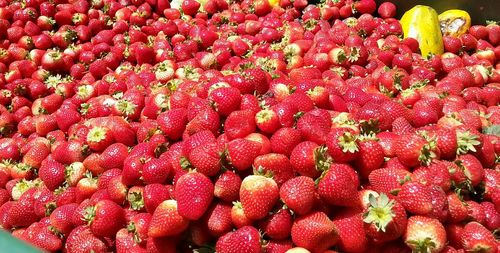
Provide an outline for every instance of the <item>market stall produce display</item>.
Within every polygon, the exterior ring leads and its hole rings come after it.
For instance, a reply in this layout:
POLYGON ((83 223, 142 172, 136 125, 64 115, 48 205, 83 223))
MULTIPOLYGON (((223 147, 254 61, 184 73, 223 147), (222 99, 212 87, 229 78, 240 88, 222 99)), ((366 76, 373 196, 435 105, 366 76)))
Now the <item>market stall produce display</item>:
POLYGON ((395 3, 370 0, 328 0, 312 4, 305 0, 177 0, 170 2, 166 0, 30 0, 16 1, 0 0, 0 229, 0 252, 63 252, 67 253, 144 252, 292 253, 357 252, 499 252, 500 219, 500 25, 494 21, 478 24, 467 11, 455 8, 443 11, 424 5, 415 5, 399 17, 395 3))

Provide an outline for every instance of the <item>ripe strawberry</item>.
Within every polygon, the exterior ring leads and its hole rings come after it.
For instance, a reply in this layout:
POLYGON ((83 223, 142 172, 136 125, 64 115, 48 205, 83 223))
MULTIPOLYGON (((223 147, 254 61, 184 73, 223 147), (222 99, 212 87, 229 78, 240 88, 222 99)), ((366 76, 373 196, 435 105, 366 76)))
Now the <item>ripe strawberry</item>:
POLYGON ((121 143, 114 143, 107 147, 101 154, 99 158, 99 166, 103 167, 105 169, 119 168, 123 167, 125 158, 128 156, 128 147, 125 145, 121 143))
POLYGON ((160 183, 164 183, 167 179, 171 172, 172 168, 171 169, 171 164, 164 160, 160 159, 153 158, 145 163, 142 167, 142 175, 143 179, 146 184, 160 183))
POLYGON ((33 223, 30 227, 29 226, 23 234, 24 235, 24 239, 32 245, 38 248, 52 252, 57 251, 62 249, 63 245, 62 239, 49 231, 48 227, 40 222, 36 223, 33 223))
POLYGON ((328 153, 335 159, 335 162, 342 163, 352 161, 356 158, 358 154, 359 148, 356 141, 357 137, 349 129, 335 128, 327 135, 326 144, 328 149, 328 153))
POLYGON ((256 175, 250 175, 245 178, 242 182, 240 189, 240 198, 241 204, 243 208, 245 216, 253 220, 257 220, 262 218, 266 216, 276 203, 279 198, 279 191, 278 187, 276 183, 273 179, 262 176, 256 175))
POLYGON ((393 199, 389 199, 383 192, 379 196, 369 193, 368 206, 367 206, 363 215, 364 226, 367 236, 378 242, 385 242, 394 240, 402 235, 406 229, 407 221, 406 213, 404 207, 397 201, 393 199))
POLYGON ((91 128, 90 128, 88 133, 86 139, 87 144, 91 150, 98 152, 100 152, 104 150, 109 146, 114 143, 114 138, 110 129, 106 127, 102 127, 96 126, 91 128))
POLYGON ((293 245, 293 243, 289 239, 287 240, 269 240, 265 247, 265 252, 268 253, 275 253, 286 252, 291 249, 292 249, 293 245))
POLYGON ((45 161, 41 166, 38 172, 39 176, 39 177, 44 183, 47 188, 52 191, 59 187, 65 180, 65 168, 62 164, 55 161, 45 161))
POLYGON ((496 252, 498 247, 498 243, 492 233, 482 225, 476 222, 469 222, 464 226, 463 231, 461 238, 462 244, 464 250, 470 252, 496 252))
POLYGON ((291 234, 292 240, 295 245, 305 248, 312 252, 323 252, 337 243, 339 238, 335 224, 331 221, 325 213, 321 212, 311 212, 313 213, 295 219, 292 227, 291 234))
POLYGON ((359 203, 356 200, 358 195, 357 190, 359 183, 357 176, 352 167, 346 164, 338 164, 336 163, 331 165, 324 176, 320 180, 318 186, 318 192, 322 199, 326 201, 329 205, 346 206, 355 206, 359 203))
POLYGON ((53 149, 52 154, 53 158, 58 162, 64 164, 70 164, 74 162, 81 162, 84 160, 87 150, 83 142, 75 139, 76 140, 69 140, 58 145, 53 149))
POLYGON ((71 231, 73 230, 74 226, 71 221, 72 218, 78 206, 79 205, 75 203, 71 203, 57 207, 50 215, 50 225, 49 229, 55 233, 61 235, 68 236, 71 231))
POLYGON ((272 134, 278 130, 281 126, 277 113, 270 109, 263 109, 259 111, 258 111, 255 116, 255 120, 256 124, 260 131, 267 134, 272 134))
POLYGON ((406 182, 401 186, 401 190, 398 194, 398 200, 405 208, 409 213, 424 215, 429 213, 432 211, 433 205, 430 195, 429 187, 418 182, 406 182))
POLYGON ((409 180, 411 175, 409 171, 403 169, 395 168, 383 168, 372 171, 368 177, 370 185, 373 190, 387 194, 397 194, 401 190, 401 186, 404 182, 409 180))
POLYGON ((302 135, 304 139, 315 142, 321 145, 326 143, 326 137, 329 132, 331 128, 331 120, 329 120, 329 115, 327 111, 321 110, 313 110, 306 113, 297 121, 297 129, 300 130, 302 135))
POLYGON ((321 171, 328 169, 331 158, 326 156, 327 149, 311 141, 305 141, 296 145, 292 151, 290 155, 290 161, 291 165, 295 172, 301 175, 310 177, 312 178, 316 178, 321 175, 321 171))
POLYGON ((231 217, 233 225, 237 228, 240 228, 246 226, 252 225, 253 221, 246 216, 243 209, 241 202, 237 201, 233 202, 233 206, 231 210, 231 217))
POLYGON ((414 167, 420 165, 428 165, 433 159, 438 158, 436 152, 436 145, 435 141, 428 141, 424 138, 416 134, 409 134, 402 136, 396 145, 396 154, 399 160, 402 163, 407 166, 414 167))
POLYGON ((275 182, 280 186, 285 182, 290 179, 294 177, 294 173, 291 167, 289 159, 285 155, 273 153, 269 153, 267 154, 258 156, 254 159, 253 166, 257 172, 266 174, 267 173, 271 173, 275 182))
POLYGON ((356 167, 360 173, 361 177, 368 178, 371 172, 375 170, 380 168, 384 161, 384 153, 382 147, 378 141, 375 137, 367 137, 365 138, 361 138, 358 144, 358 155, 354 161, 356 167))
POLYGON ((299 215, 304 215, 308 213, 311 209, 313 205, 315 197, 315 185, 313 179, 305 176, 298 176, 287 181, 281 186, 280 191, 280 197, 283 202, 295 213, 299 215))
POLYGON ((289 210, 285 208, 282 208, 277 211, 266 218, 262 220, 258 223, 258 227, 260 227, 264 233, 272 239, 283 239, 287 238, 290 234, 293 220, 292 216, 289 210))
POLYGON ((418 250, 428 252, 441 252, 446 245, 446 233, 445 229, 441 223, 436 219, 416 215, 409 218, 406 231, 403 238, 405 242, 405 244, 413 250, 418 250))
POLYGON ((197 171, 207 176, 214 176, 220 171, 221 167, 221 155, 222 151, 220 149, 219 145, 215 142, 209 142, 211 143, 206 143, 195 148, 190 151, 189 156, 189 162, 191 166, 197 169, 197 171))
POLYGON ((124 227, 126 223, 124 210, 117 204, 109 200, 101 200, 94 205, 89 207, 85 211, 85 220, 89 222, 92 233, 98 236, 109 237, 114 237, 117 231, 123 227, 124 227))
POLYGON ((440 161, 436 161, 438 162, 433 163, 428 166, 421 166, 414 170, 411 176, 412 181, 416 181, 429 186, 435 185, 441 187, 444 191, 448 191, 451 186, 451 180, 450 173, 446 164, 440 161))
POLYGON ((170 194, 168 189, 166 186, 156 183, 154 184, 149 184, 144 187, 143 195, 144 203, 145 208, 147 212, 151 214, 154 212, 158 205, 159 205, 164 201, 170 199, 170 194))
POLYGON ((122 183, 122 175, 118 175, 110 179, 107 190, 105 191, 109 194, 109 199, 120 205, 122 205, 125 201, 127 197, 127 193, 128 189, 126 185, 122 183))
POLYGON ((214 186, 208 177, 198 172, 190 172, 180 177, 175 185, 175 194, 177 201, 177 210, 180 215, 190 220, 197 220, 203 215, 209 206, 213 198, 214 186))
POLYGON ((335 226, 339 235, 339 239, 338 246, 340 250, 347 252, 366 252, 368 245, 368 240, 365 231, 363 227, 362 214, 354 210, 347 210, 349 211, 344 211, 335 216, 333 223, 335 226))
POLYGON ((72 252, 79 253, 88 252, 92 251, 98 253, 104 253, 108 251, 108 247, 106 243, 93 234, 89 226, 79 226, 72 230, 67 239, 64 247, 67 252, 72 252))
POLYGON ((226 117, 232 113, 230 112, 236 111, 239 109, 241 101, 241 95, 240 91, 236 88, 232 87, 222 87, 220 88, 216 88, 209 93, 209 99, 214 105, 216 111, 222 116, 226 117))
POLYGON ((463 169, 466 176, 470 182, 470 184, 474 187, 480 184, 482 181, 484 177, 484 169, 482 165, 478 159, 474 156, 470 154, 468 154, 464 155, 458 156, 455 162, 456 163, 463 169))
POLYGON ((485 219, 484 226, 490 230, 494 230, 500 228, 500 213, 495 209, 495 205, 492 202, 484 201, 480 203, 484 211, 485 217, 485 219))
POLYGON ((203 222, 206 222, 206 226, 210 235, 214 236, 219 237, 231 231, 233 227, 232 221, 231 214, 232 205, 227 203, 220 202, 213 205, 207 210, 206 214, 203 219, 203 222))
POLYGON ((227 145, 227 157, 232 166, 237 170, 242 171, 249 169, 253 163, 254 159, 258 156, 260 152, 261 146, 258 142, 240 138, 229 141, 227 145))
POLYGON ((232 171, 226 171, 220 175, 215 182, 214 187, 214 196, 226 202, 230 202, 235 201, 239 198, 239 188, 240 190, 242 180, 237 174, 232 171))
POLYGON ((256 228, 249 226, 245 226, 240 228, 233 232, 229 232, 218 239, 216 245, 216 251, 222 253, 244 252, 253 253, 257 253, 261 252, 261 242, 260 244, 261 237, 258 230, 256 228))
POLYGON ((224 127, 224 131, 229 139, 243 138, 249 134, 256 131, 256 124, 254 119, 255 117, 255 113, 247 110, 248 111, 234 111, 230 113, 225 122, 224 127))
POLYGON ((302 136, 301 131, 290 127, 284 127, 277 130, 270 138, 272 151, 276 153, 285 154, 283 155, 289 156, 296 145, 302 141, 302 136))
POLYGON ((153 214, 148 232, 148 236, 156 238, 159 237, 177 235, 186 230, 189 224, 189 220, 183 217, 178 213, 177 208, 177 201, 173 200, 165 200, 157 207, 153 214))

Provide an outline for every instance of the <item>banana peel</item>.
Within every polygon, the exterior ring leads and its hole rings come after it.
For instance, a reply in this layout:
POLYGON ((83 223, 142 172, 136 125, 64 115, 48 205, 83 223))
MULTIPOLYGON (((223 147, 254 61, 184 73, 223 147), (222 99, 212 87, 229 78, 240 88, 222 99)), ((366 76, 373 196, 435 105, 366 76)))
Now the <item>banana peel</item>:
POLYGON ((471 18, 469 14, 465 11, 457 9, 451 9, 453 10, 448 10, 438 15, 441 31, 444 36, 450 36, 457 37, 467 32, 471 25, 471 18))
POLYGON ((434 9, 428 6, 420 5, 416 5, 411 9, 404 13, 400 21, 403 31, 405 39, 409 37, 416 39, 419 43, 419 46, 422 56, 426 57, 432 55, 439 55, 444 52, 444 48, 440 26, 438 15, 434 9))

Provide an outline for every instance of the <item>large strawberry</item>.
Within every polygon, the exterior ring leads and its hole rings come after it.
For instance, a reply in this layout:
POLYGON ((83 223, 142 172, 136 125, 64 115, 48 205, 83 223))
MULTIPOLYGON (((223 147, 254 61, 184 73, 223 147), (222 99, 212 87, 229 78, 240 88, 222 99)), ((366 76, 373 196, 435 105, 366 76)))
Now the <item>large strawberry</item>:
POLYGON ((278 187, 276 183, 273 179, 258 175, 250 175, 245 178, 242 182, 240 189, 240 200, 246 217, 253 220, 257 220, 265 217, 272 209, 278 200, 279 198, 279 191, 278 187))
POLYGON ((253 168, 260 173, 271 173, 276 183, 280 186, 285 182, 290 179, 294 177, 294 173, 290 164, 289 160, 286 156, 282 154, 272 153, 261 155, 255 158, 253 164, 253 168))
POLYGON ((67 238, 66 243, 64 247, 65 251, 70 252, 79 253, 90 252, 92 251, 98 253, 104 253, 109 251, 108 247, 106 243, 91 232, 91 229, 87 226, 79 226, 72 230, 67 238))
POLYGON ((298 176, 287 181, 281 186, 280 191, 280 197, 283 202, 295 213, 299 215, 304 215, 308 213, 311 209, 313 205, 315 197, 315 185, 313 179, 305 176, 298 176))
POLYGON ((369 193, 367 206, 363 215, 364 226, 367 236, 379 242, 385 242, 394 240, 402 235, 406 228, 407 222, 406 212, 402 205, 397 201, 393 199, 389 199, 389 197, 383 193, 377 196, 374 194, 369 193))
POLYGON ((186 230, 189 225, 189 220, 185 218, 178 213, 177 201, 173 200, 165 200, 157 207, 153 214, 148 232, 148 236, 155 238, 160 237, 177 235, 186 230))
POLYGON ((384 153, 382 147, 378 141, 374 136, 362 136, 358 142, 358 155, 354 161, 357 169, 363 178, 367 178, 372 171, 380 168, 384 161, 384 153))
POLYGON ((424 185, 418 182, 407 182, 402 185, 401 190, 398 194, 398 200, 404 207, 408 212, 415 214, 425 215, 431 212, 433 208, 433 204, 430 192, 429 186, 424 185))
POLYGON ((472 252, 496 252, 498 248, 498 242, 495 238, 492 232, 479 223, 475 222, 470 222, 464 226, 461 239, 464 250, 472 252))
POLYGON ((423 137, 417 134, 409 134, 401 136, 396 146, 396 154, 399 160, 405 165, 411 167, 415 167, 419 165, 429 165, 433 159, 438 159, 436 143, 434 140, 428 141, 423 137))
POLYGON ((240 171, 246 170, 250 168, 253 163, 255 158, 260 154, 261 144, 255 141, 239 138, 230 141, 227 145, 227 157, 232 166, 236 169, 240 171))
POLYGON ((244 226, 233 232, 229 232, 218 239, 216 245, 216 252, 227 253, 246 252, 251 253, 260 253, 262 247, 260 241, 261 237, 258 230, 251 226, 244 226))
POLYGON ((291 234, 292 240, 295 245, 305 248, 310 251, 316 253, 323 252, 337 243, 339 238, 335 224, 331 221, 325 213, 321 212, 313 212, 305 216, 295 219, 292 227, 291 234))
POLYGON ((344 206, 355 206, 358 204, 357 199, 358 194, 357 189, 359 185, 359 180, 357 179, 357 175, 351 166, 344 164, 336 164, 332 164, 326 173, 320 180, 318 186, 318 192, 322 199, 324 199, 327 203, 331 205, 344 206))
POLYGON ((190 220, 197 220, 203 215, 209 206, 213 198, 214 186, 208 177, 198 172, 189 172, 189 173, 182 175, 177 181, 175 185, 175 194, 177 202, 177 210, 180 215, 190 220))
POLYGON ((416 215, 409 218, 407 226, 406 231, 403 237, 405 244, 413 250, 417 251, 426 252, 436 253, 441 252, 446 245, 447 239, 446 232, 444 226, 436 219, 431 218, 423 216, 416 215))
POLYGON ((89 222, 90 228, 93 233, 98 236, 109 237, 114 237, 119 229, 125 226, 126 222, 125 217, 125 213, 121 206, 109 200, 101 200, 94 205, 89 207, 85 211, 85 219, 89 222))
POLYGON ((368 247, 368 239, 364 227, 362 219, 362 214, 356 210, 353 209, 342 212, 334 217, 333 222, 338 232, 339 236, 339 240, 338 245, 340 249, 346 252, 366 252, 368 247))

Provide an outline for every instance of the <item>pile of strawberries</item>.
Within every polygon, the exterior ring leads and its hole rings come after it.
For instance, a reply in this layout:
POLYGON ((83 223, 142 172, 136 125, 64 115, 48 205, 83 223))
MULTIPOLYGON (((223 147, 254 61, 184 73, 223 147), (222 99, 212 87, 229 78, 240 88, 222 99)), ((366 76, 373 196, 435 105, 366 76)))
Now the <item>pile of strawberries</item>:
POLYGON ((417 40, 403 37, 394 4, 385 2, 377 8, 374 0, 327 0, 315 6, 304 0, 183 1, 151 0, 26 0, 16 1, 0 0, 0 226, 13 236, 46 251, 71 253, 138 252, 214 252, 222 253, 333 252, 499 252, 500 206, 500 25, 475 25, 459 37, 444 36, 445 54, 421 56, 417 40))

